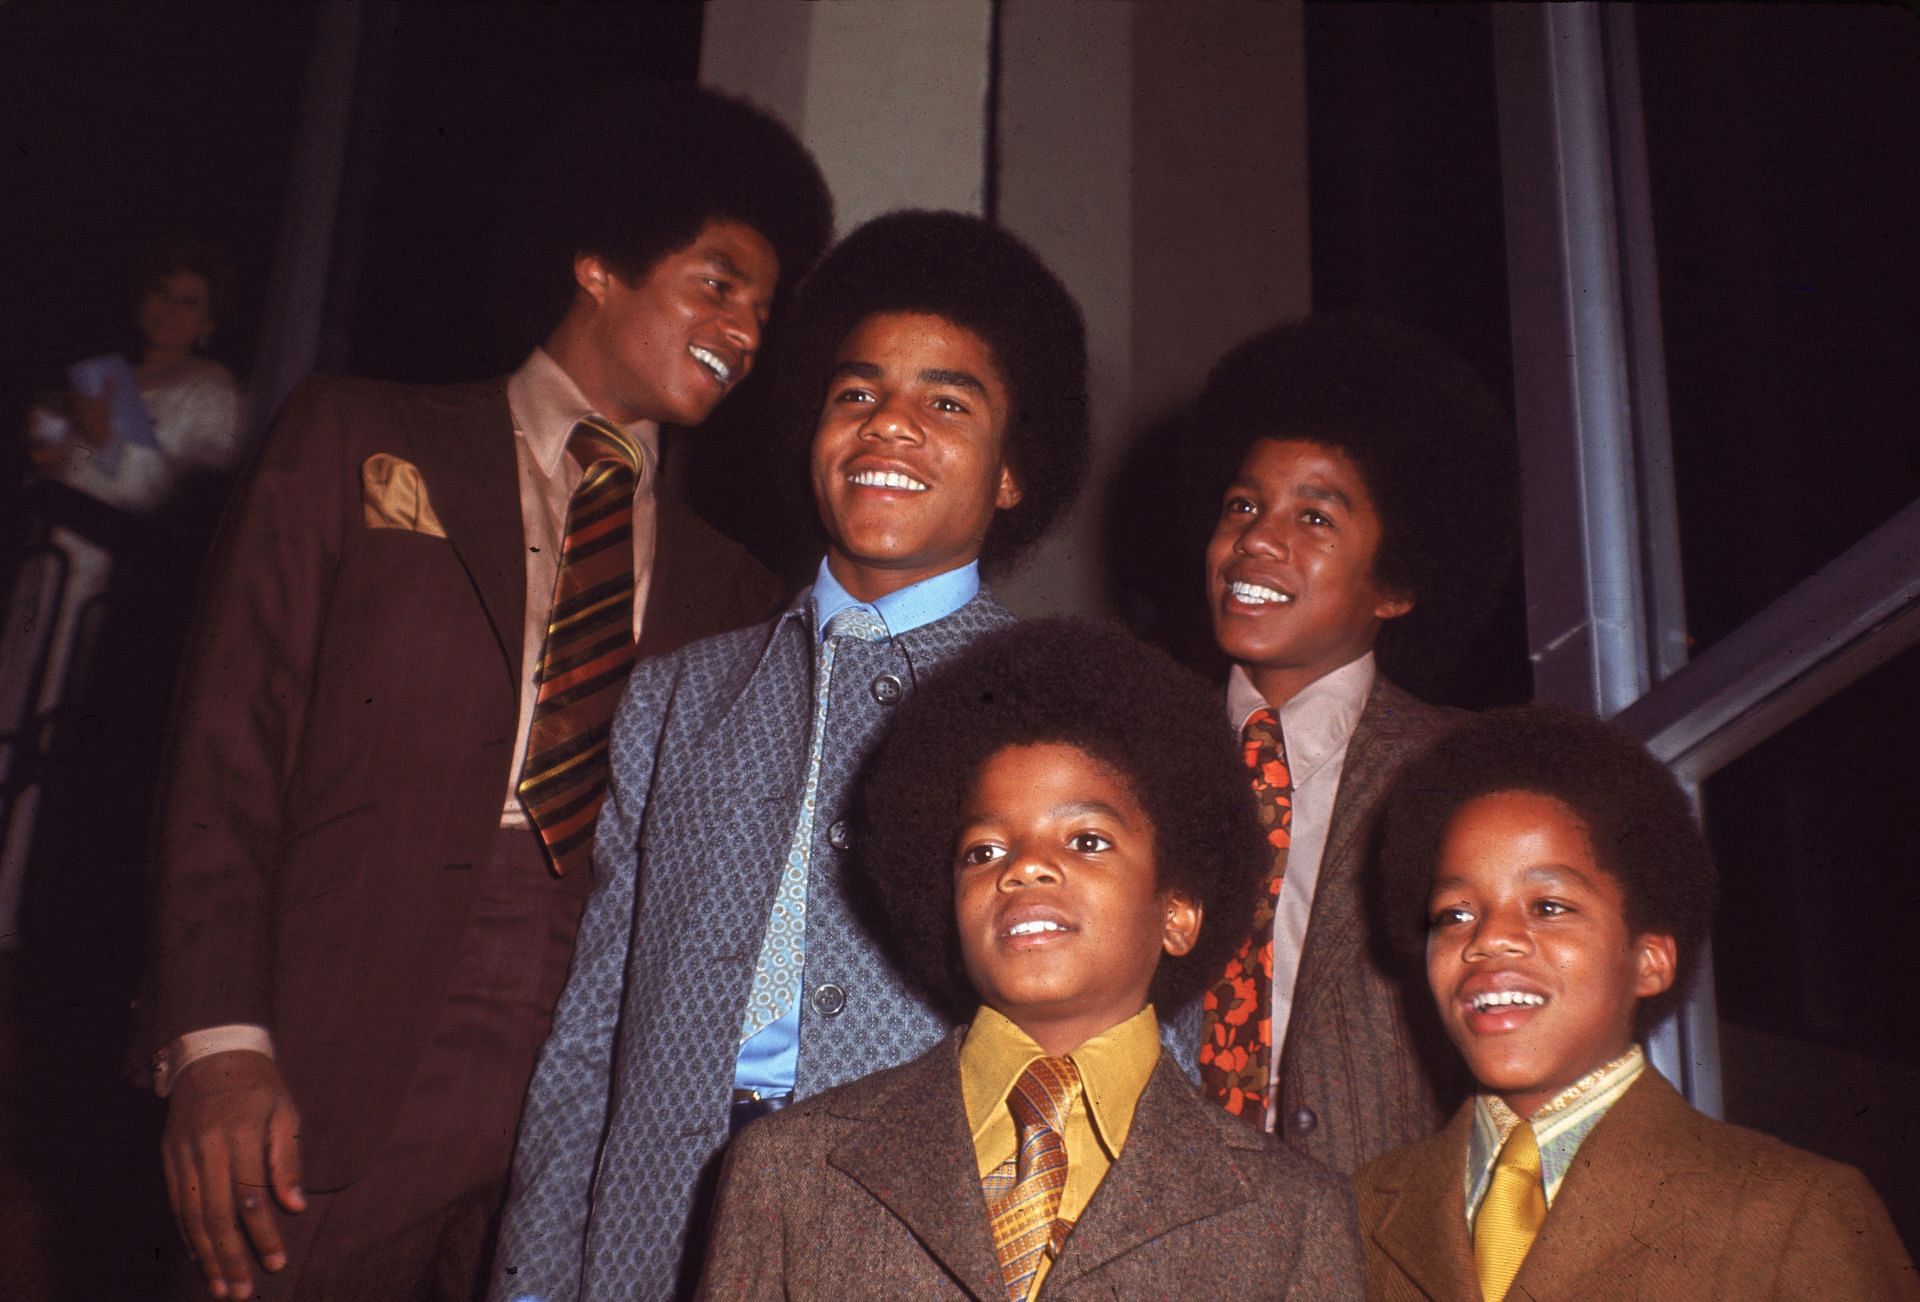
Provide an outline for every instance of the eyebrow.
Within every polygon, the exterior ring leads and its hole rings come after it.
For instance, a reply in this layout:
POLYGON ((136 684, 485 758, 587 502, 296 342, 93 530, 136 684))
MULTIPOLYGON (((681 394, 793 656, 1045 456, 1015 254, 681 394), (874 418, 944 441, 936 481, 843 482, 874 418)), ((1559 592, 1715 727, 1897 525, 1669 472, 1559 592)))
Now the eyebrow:
POLYGON ((1332 502, 1352 510, 1352 501, 1344 492, 1335 488, 1306 484, 1299 486, 1296 490, 1297 495, 1313 500, 1332 502))
MULTIPOLYGON (((970 372, 929 367, 918 372, 918 379, 923 383, 964 388, 978 393, 984 398, 990 397, 984 382, 970 372)), ((874 380, 882 377, 882 368, 874 363, 848 359, 836 363, 832 374, 836 377, 847 373, 863 379, 874 380)))

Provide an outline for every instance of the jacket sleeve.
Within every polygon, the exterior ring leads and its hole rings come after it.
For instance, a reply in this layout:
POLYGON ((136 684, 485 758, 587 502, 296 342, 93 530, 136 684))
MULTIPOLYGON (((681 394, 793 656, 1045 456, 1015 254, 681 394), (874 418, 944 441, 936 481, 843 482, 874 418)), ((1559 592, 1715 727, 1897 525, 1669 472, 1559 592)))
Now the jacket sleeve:
POLYGON ((745 1128, 729 1147, 718 1185, 715 1211, 708 1237, 707 1256, 696 1298, 703 1299, 782 1299, 788 1294, 784 1265, 785 1199, 791 1185, 790 1172, 768 1140, 769 1128, 761 1123, 745 1128))
POLYGON ((205 579, 201 607, 177 698, 156 849, 153 962, 141 1035, 149 1052, 184 1032, 237 1022, 271 1026, 271 909, 275 858, 286 834, 285 792, 306 723, 306 704, 349 516, 356 508, 336 384, 312 380, 291 396, 228 512, 205 579))
POLYGON ((1869 1302, 1920 1302, 1920 1278, 1883 1205, 1864 1176, 1857 1169, 1836 1163, 1822 1163, 1820 1177, 1809 1182, 1786 1234, 1771 1297, 1841 1297, 1869 1302))
POLYGON ((610 789, 596 826, 592 891, 585 906, 570 974, 526 1096, 514 1160, 510 1193, 503 1217, 491 1296, 501 1302, 527 1297, 556 1302, 579 1297, 585 1237, 600 1143, 608 1119, 616 1034, 634 925, 641 852, 640 838, 665 721, 672 703, 678 656, 641 662, 612 723, 610 789))
POLYGON ((1299 1299, 1358 1298, 1366 1296, 1365 1277, 1354 1198, 1346 1179, 1326 1170, 1311 1187, 1303 1181, 1290 1192, 1299 1214, 1298 1236, 1300 1245, 1284 1296, 1299 1299))

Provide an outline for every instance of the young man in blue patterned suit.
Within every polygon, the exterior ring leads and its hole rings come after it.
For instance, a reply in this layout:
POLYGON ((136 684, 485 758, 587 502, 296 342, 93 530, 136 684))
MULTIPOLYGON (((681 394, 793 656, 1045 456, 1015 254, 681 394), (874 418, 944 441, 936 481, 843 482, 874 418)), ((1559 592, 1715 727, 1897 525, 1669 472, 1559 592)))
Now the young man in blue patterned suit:
POLYGON ((783 387, 789 432, 812 429, 805 474, 827 541, 815 585, 774 622, 697 644, 638 672, 614 725, 612 790, 596 836, 595 880, 572 973, 527 1099, 494 1280, 496 1298, 667 1297, 689 1287, 699 1259, 700 1191, 732 1129, 760 1113, 926 1051, 946 1030, 946 1020, 883 956, 842 876, 849 836, 842 806, 871 743, 919 677, 1011 618, 979 584, 980 566, 1003 566, 1042 534, 1077 488, 1086 452, 1085 347, 1078 309, 1058 282, 1021 243, 975 217, 903 212, 868 223, 829 255, 801 293, 783 387))

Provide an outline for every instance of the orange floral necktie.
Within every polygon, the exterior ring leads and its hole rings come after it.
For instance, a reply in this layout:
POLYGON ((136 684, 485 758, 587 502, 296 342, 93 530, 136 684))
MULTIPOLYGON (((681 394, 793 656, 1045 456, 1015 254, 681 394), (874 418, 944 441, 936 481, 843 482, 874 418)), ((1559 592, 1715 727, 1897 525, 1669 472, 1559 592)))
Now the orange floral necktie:
POLYGON ((1202 1092, 1231 1112, 1264 1127, 1273 1052, 1271 1006, 1273 963, 1273 927, 1290 845, 1292 786, 1282 733, 1275 710, 1263 707, 1250 717, 1242 732, 1243 750, 1260 821, 1272 851, 1271 867, 1255 908, 1251 935, 1227 963, 1223 976, 1204 996, 1201 1044, 1198 1055, 1202 1092))

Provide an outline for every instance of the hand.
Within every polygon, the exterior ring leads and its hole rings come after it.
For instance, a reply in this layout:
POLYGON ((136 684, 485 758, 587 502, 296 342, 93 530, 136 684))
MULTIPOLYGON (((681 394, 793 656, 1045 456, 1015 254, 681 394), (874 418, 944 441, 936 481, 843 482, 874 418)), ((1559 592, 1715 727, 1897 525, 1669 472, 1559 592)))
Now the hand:
POLYGON ((90 397, 75 388, 69 391, 74 417, 74 426, 79 439, 93 447, 104 447, 112 438, 111 419, 111 403, 118 387, 117 379, 107 378, 98 397, 90 397))
POLYGON ((286 1255, 268 1193, 289 1214, 304 1211, 307 1202, 299 1186, 298 1113, 272 1058, 247 1049, 214 1054, 189 1065, 174 1082, 162 1147, 168 1193, 182 1237, 199 1263, 213 1298, 251 1298, 254 1284, 248 1242, 268 1273, 284 1268, 286 1255))

